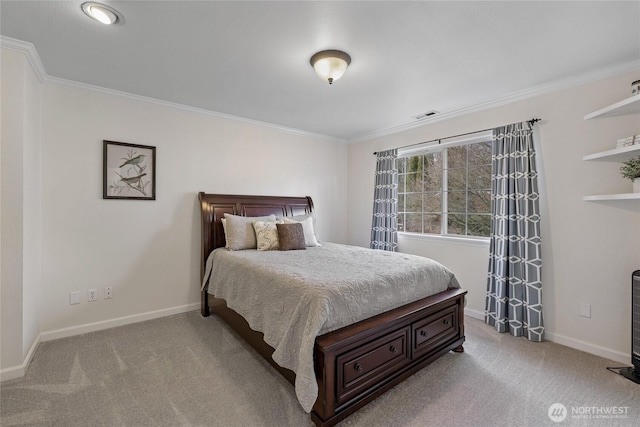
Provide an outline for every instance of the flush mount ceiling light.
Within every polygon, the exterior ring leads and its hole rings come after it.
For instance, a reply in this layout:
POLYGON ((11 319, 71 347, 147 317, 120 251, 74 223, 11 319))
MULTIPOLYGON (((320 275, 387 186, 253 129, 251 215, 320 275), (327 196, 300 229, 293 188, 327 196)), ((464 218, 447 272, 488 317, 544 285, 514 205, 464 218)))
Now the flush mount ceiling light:
POLYGON ((338 79, 343 75, 351 61, 351 57, 345 52, 337 50, 325 50, 316 53, 311 57, 310 62, 318 75, 325 80, 328 80, 329 84, 338 79))
POLYGON ((81 6, 84 13, 91 18, 101 23, 106 25, 110 25, 123 22, 124 18, 119 12, 112 8, 103 4, 94 2, 84 2, 81 6))

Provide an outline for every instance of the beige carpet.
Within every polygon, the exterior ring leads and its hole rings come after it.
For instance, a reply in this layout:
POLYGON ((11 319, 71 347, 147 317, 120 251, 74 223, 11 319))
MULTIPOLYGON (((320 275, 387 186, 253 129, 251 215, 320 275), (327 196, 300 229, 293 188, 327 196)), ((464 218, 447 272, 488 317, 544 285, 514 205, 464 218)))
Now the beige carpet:
MULTIPOLYGON (((1 426, 312 426, 309 416, 297 404, 293 388, 217 317, 202 318, 197 311, 41 344, 25 377, 1 384, 1 426)), ((640 426, 640 386, 605 369, 617 363, 551 343, 533 343, 496 332, 478 320, 467 318, 465 354, 449 353, 342 422, 339 426, 552 426, 640 426), (553 403, 563 403, 568 415, 564 421, 556 423, 547 414, 553 403), (612 412, 612 406, 620 414, 616 419, 602 412, 612 412)))

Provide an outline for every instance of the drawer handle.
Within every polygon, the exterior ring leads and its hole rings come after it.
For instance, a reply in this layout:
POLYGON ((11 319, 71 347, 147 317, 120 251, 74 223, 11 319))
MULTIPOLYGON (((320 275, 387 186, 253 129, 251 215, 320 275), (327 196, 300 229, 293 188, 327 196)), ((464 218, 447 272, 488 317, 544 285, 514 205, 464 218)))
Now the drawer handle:
POLYGON ((398 351, 396 347, 392 345, 391 345, 389 349, 392 353, 398 353, 398 351))
POLYGON ((424 337, 427 337, 428 335, 428 334, 425 330, 421 330, 423 331, 420 331, 420 335, 424 337))
POLYGON ((449 320, 448 319, 444 319, 443 322, 446 326, 447 325, 449 324, 449 320))
POLYGON ((355 363, 354 368, 357 372, 362 372, 363 369, 362 368, 360 364, 359 363, 355 363))

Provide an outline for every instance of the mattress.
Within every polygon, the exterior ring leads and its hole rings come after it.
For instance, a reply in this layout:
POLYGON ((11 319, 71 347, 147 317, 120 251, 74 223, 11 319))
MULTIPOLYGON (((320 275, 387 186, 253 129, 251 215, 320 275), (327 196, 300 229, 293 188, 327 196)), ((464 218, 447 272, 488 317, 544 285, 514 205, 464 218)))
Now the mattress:
POLYGON ((215 249, 209 257, 205 269, 203 288, 208 284, 208 293, 225 300, 228 306, 246 319, 251 328, 263 333, 265 342, 275 349, 272 358, 277 364, 296 372, 295 392, 301 405, 308 413, 312 408, 319 393, 313 366, 313 353, 315 337, 451 288, 458 288, 459 284, 452 272, 436 261, 419 256, 323 242, 323 246, 291 251, 261 251, 253 250, 233 251, 223 248, 215 249))

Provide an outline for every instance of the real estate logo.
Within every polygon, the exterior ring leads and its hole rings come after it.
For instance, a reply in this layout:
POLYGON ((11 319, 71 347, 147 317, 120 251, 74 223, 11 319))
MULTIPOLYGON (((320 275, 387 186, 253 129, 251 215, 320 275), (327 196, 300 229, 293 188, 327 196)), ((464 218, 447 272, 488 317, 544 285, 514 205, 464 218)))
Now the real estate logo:
POLYGON ((554 403, 549 407, 548 414, 549 418, 554 422, 559 423, 566 419, 568 413, 567 409, 563 404, 559 403, 554 403))
POLYGON ((548 415, 551 420, 556 423, 560 423, 569 417, 572 419, 627 419, 629 416, 629 407, 623 406, 580 406, 578 407, 572 406, 570 411, 562 403, 553 403, 548 410, 548 415))

